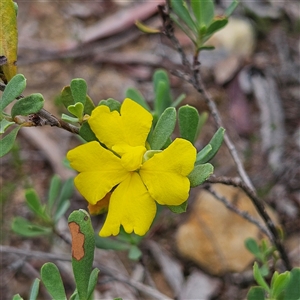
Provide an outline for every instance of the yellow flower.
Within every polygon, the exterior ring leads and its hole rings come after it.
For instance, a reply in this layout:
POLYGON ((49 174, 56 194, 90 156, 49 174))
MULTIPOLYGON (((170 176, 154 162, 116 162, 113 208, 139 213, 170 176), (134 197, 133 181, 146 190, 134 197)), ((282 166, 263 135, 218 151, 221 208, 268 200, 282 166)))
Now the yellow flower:
POLYGON ((100 236, 118 235, 121 224, 127 233, 134 232, 139 235, 144 235, 149 229, 156 213, 156 202, 162 205, 179 205, 186 201, 189 195, 190 185, 188 174, 193 170, 196 157, 196 148, 189 142, 181 138, 176 139, 163 151, 147 152, 146 140, 152 126, 152 115, 141 106, 130 99, 125 99, 119 112, 110 110, 107 106, 100 106, 94 109, 88 121, 91 128, 100 142, 94 141, 81 145, 68 152, 67 156, 73 168, 79 172, 74 181, 77 189, 92 207, 104 199, 107 194, 111 192, 106 220, 100 232, 100 236))

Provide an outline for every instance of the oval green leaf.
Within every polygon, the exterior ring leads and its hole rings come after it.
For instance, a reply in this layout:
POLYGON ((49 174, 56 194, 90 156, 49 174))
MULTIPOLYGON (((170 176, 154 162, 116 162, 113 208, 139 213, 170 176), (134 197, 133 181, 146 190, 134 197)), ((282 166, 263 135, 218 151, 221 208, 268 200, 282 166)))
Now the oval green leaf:
POLYGON ((17 127, 13 129, 13 130, 0 140, 0 157, 2 157, 8 153, 12 148, 14 144, 17 134, 20 128, 20 126, 17 127))
POLYGON ((29 300, 36 300, 38 296, 39 288, 40 281, 37 277, 34 281, 33 285, 32 286, 29 298, 29 300))
POLYGON ((48 262, 43 265, 41 269, 41 278, 43 283, 46 287, 47 290, 52 297, 54 299, 67 300, 66 296, 65 291, 60 273, 56 265, 50 262, 48 262))
POLYGON ((265 292, 263 288, 261 287, 251 287, 247 295, 247 300, 265 300, 265 292))
POLYGON ((211 164, 207 163, 206 164, 196 165, 193 170, 188 176, 188 177, 190 181, 191 187, 195 187, 200 185, 201 184, 206 180, 213 174, 214 168, 211 164))
POLYGON ((151 110, 148 104, 141 93, 136 89, 132 88, 130 88, 126 90, 126 98, 130 98, 131 99, 142 106, 143 107, 150 112, 151 110))
POLYGON ((2 97, 0 103, 0 111, 4 111, 2 110, 13 101, 22 93, 26 86, 26 80, 23 74, 17 74, 9 81, 2 95, 2 97))
POLYGON ((17 101, 12 108, 11 113, 11 114, 13 118, 18 115, 27 116, 27 115, 36 113, 42 109, 44 104, 44 100, 43 96, 39 93, 35 93, 28 96, 17 101))
POLYGON ((162 113, 152 133, 149 138, 149 143, 151 147, 152 150, 160 150, 166 143, 169 137, 170 137, 174 130, 176 123, 176 109, 172 107, 169 107, 162 113))
POLYGON ((74 79, 73 79, 70 84, 71 92, 75 103, 80 102, 84 105, 85 105, 87 92, 87 85, 84 79, 78 78, 74 79))
POLYGON ((199 120, 199 114, 196 108, 195 108, 191 106, 187 105, 179 108, 178 113, 178 117, 180 136, 185 139, 189 141, 193 144, 195 141, 197 137, 198 128, 199 120))

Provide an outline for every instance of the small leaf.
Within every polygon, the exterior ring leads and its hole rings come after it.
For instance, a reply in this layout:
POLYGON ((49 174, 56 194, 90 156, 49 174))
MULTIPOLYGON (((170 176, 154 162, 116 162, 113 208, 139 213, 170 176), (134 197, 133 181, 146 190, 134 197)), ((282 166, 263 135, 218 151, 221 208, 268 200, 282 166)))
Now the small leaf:
POLYGON ((27 205, 32 212, 37 216, 43 219, 44 220, 49 220, 49 218, 45 212, 44 209, 36 192, 34 189, 30 188, 25 191, 25 196, 27 205))
POLYGON ((83 122, 79 130, 79 134, 84 140, 88 142, 93 141, 98 141, 97 137, 96 136, 93 131, 92 131, 88 122, 83 122))
POLYGON ((143 107, 148 111, 150 112, 151 110, 148 104, 141 93, 137 90, 133 88, 128 88, 126 91, 125 96, 126 94, 126 98, 128 98, 134 101, 139 104, 143 107))
POLYGON ((36 300, 38 296, 39 288, 40 281, 37 277, 34 281, 33 285, 32 286, 29 298, 29 300, 36 300))
POLYGON ((3 134, 10 126, 15 124, 15 122, 11 122, 6 120, 7 119, 2 119, 0 122, 0 134, 3 134))
POLYGON ((170 92, 170 85, 169 78, 167 72, 161 69, 160 69, 155 72, 153 76, 153 80, 155 96, 154 105, 154 109, 158 117, 164 112, 164 110, 172 105, 172 100, 170 92))
POLYGON ((129 250, 128 257, 131 260, 135 261, 139 260, 142 255, 142 253, 140 249, 135 245, 132 245, 129 250))
POLYGON ((255 262, 253 268, 253 272, 254 278, 259 285, 263 288, 269 293, 270 293, 270 289, 268 285, 262 276, 259 269, 257 262, 255 262))
MULTIPOLYGON (((8 105, 13 101, 22 93, 26 86, 26 81, 25 77, 21 74, 17 74, 9 81, 2 95, 2 97, 0 103, 0 112, 2 112, 4 108, 8 105)), ((3 3, 3 1, 0 2, 1 3, 3 3)), ((0 37, 1 39, 1 34, 0 37)))
POLYGON ((228 18, 230 15, 231 17, 231 15, 237 7, 239 3, 237 0, 233 0, 229 6, 225 11, 224 15, 228 18))
POLYGON ((208 163, 204 164, 196 165, 193 170, 188 176, 188 177, 190 181, 191 187, 195 187, 200 185, 201 184, 211 176, 211 174, 213 174, 214 169, 212 165, 208 163))
POLYGON ((204 26, 208 27, 211 23, 214 17, 214 4, 212 0, 191 0, 191 5, 192 9, 197 21, 198 29, 199 29, 203 26, 204 26))
POLYGON ((78 102, 83 103, 81 104, 85 105, 87 92, 87 85, 84 79, 78 78, 71 80, 70 87, 71 91, 74 101, 75 105, 78 102))
POLYGON ((205 40, 206 40, 213 34, 221 29, 227 25, 228 21, 228 19, 226 18, 221 18, 223 19, 218 19, 213 22, 207 29, 206 33, 205 34, 205 40))
POLYGON ((51 179, 48 195, 48 206, 50 210, 51 211, 54 205, 55 201, 58 197, 59 192, 61 185, 61 180, 59 176, 58 175, 54 175, 51 179))
POLYGON ((162 113, 150 137, 149 138, 149 143, 150 145, 152 150, 159 150, 164 146, 168 139, 170 137, 174 130, 176 122, 176 109, 172 107, 169 107, 162 113))
POLYGON ((46 288, 49 293, 53 298, 53 299, 66 300, 66 296, 65 291, 61 277, 60 273, 56 265, 50 262, 48 262, 43 265, 41 269, 41 278, 46 288))
POLYGON ((44 104, 44 100, 43 96, 39 93, 35 93, 28 96, 17 101, 12 108, 11 113, 11 114, 13 118, 18 115, 26 116, 30 114, 36 113, 42 109, 44 104))
POLYGON ((66 122, 73 123, 78 123, 79 121, 79 119, 77 118, 75 118, 65 114, 62 114, 61 119, 66 122))
POLYGON ((197 28, 192 18, 191 17, 190 13, 187 8, 185 2, 181 0, 171 0, 171 7, 176 14, 196 35, 197 32, 197 28))
POLYGON ((0 157, 2 157, 8 153, 12 148, 14 144, 17 134, 20 128, 20 126, 17 127, 13 129, 13 130, 0 140, 0 157))
POLYGON ((7 59, 7 63, 1 67, 3 71, 5 79, 9 82, 17 72, 17 68, 16 64, 17 58, 18 36, 17 25, 16 12, 14 2, 10 0, 4 0, 6 1, 0 0, 0 18, 1 22, 0 31, 0 56, 5 56, 7 59))
POLYGON ((18 294, 17 294, 13 296, 12 300, 25 300, 18 294))
POLYGON ((172 107, 176 107, 175 108, 179 106, 184 99, 186 98, 186 94, 182 94, 180 95, 176 98, 172 104, 172 107))
POLYGON ((135 24, 138 28, 140 30, 145 33, 150 34, 160 33, 161 31, 159 29, 150 27, 144 24, 137 20, 136 22, 135 20, 135 24))
POLYGON ((51 228, 37 225, 34 224, 21 217, 17 217, 13 219, 12 228, 12 230, 16 233, 22 236, 29 237, 35 237, 43 235, 48 235, 52 233, 52 229, 51 228))
POLYGON ((199 115, 197 109, 191 106, 187 105, 179 108, 178 115, 179 126, 180 136, 185 139, 189 141, 193 144, 195 141, 197 137, 199 119, 199 115))
POLYGON ((87 95, 86 96, 86 100, 84 106, 84 113, 90 115, 91 115, 92 112, 95 107, 95 105, 91 98, 87 95))
POLYGON ((197 153, 196 160, 195 164, 197 165, 205 163, 207 160, 207 158, 206 158, 209 154, 212 149, 212 146, 209 144, 205 146, 201 151, 197 153))
POLYGON ((168 208, 174 213, 178 214, 186 212, 188 201, 183 202, 181 205, 176 206, 170 205, 168 205, 168 208))
POLYGON ((265 292, 263 288, 261 287, 251 287, 247 295, 247 300, 265 300, 265 292))
POLYGON ((286 287, 284 297, 285 300, 299 300, 300 298, 300 283, 299 285, 300 279, 300 268, 298 267, 296 267, 292 269, 290 273, 290 279, 286 287))
POLYGON ((246 248, 257 258, 262 261, 263 260, 263 256, 259 247, 255 239, 251 238, 247 238, 244 243, 246 248))
POLYGON ((82 118, 84 109, 84 105, 80 102, 78 102, 73 105, 69 105, 67 108, 69 112, 75 116, 80 120, 82 118))
POLYGON ((63 204, 59 206, 59 207, 56 211, 54 217, 54 221, 56 224, 59 220, 66 212, 70 206, 70 204, 71 204, 69 200, 66 200, 63 204))
POLYGON ((212 149, 205 158, 206 160, 206 161, 201 160, 204 162, 202 163, 210 161, 217 153, 222 144, 224 136, 225 130, 224 128, 220 127, 217 131, 212 138, 209 143, 211 145, 212 149))
MULTIPOLYGON (((286 287, 290 279, 290 273, 291 272, 287 271, 283 273, 282 273, 277 276, 276 277, 274 281, 273 282, 273 278, 272 279, 271 288, 270 297, 276 299, 283 291, 286 287)), ((274 274, 273 276, 276 274, 274 272, 274 274)))
POLYGON ((98 279, 98 275, 100 271, 100 270, 96 268, 94 269, 93 270, 90 275, 88 289, 88 295, 87 299, 90 300, 92 300, 92 296, 94 291, 97 284, 98 279))
POLYGON ((110 111, 117 111, 119 112, 121 107, 121 103, 118 101, 114 99, 110 98, 106 100, 101 100, 98 105, 98 106, 105 105, 109 107, 110 109, 110 111))
POLYGON ((70 87, 71 86, 65 86, 61 92, 60 99, 60 100, 66 108, 69 106, 74 104, 75 103, 74 101, 70 87))

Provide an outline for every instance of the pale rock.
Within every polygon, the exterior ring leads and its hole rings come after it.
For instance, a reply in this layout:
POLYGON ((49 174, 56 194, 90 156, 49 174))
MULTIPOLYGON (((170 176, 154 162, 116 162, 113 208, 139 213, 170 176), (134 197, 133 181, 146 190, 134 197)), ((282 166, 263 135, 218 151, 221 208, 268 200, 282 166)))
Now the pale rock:
MULTIPOLYGON (((224 204, 218 201, 208 192, 203 190, 199 194, 195 201, 193 208, 187 221, 179 227, 176 236, 176 241, 179 252, 182 256, 195 262, 201 267, 211 274, 220 276, 228 272, 241 272, 250 267, 254 257, 244 246, 244 241, 248 238, 253 238, 258 241, 263 236, 258 227, 226 208, 224 204)), ((217 194, 224 197, 242 211, 246 211, 252 216, 264 224, 255 209, 250 199, 246 196, 244 192, 237 188, 220 184, 214 184, 213 188, 217 194)), ((267 209, 273 221, 278 218, 267 209)))

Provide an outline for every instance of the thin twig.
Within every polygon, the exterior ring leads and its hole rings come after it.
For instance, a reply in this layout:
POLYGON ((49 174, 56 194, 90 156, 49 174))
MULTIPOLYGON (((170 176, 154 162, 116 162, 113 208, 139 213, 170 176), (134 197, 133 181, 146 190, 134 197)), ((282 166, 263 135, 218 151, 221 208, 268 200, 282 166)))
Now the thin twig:
MULTIPOLYGON (((182 63, 186 70, 185 73, 175 72, 181 78, 192 84, 195 89, 202 95, 212 115, 217 127, 224 127, 219 111, 212 97, 205 88, 199 71, 200 63, 198 59, 198 51, 194 53, 193 65, 191 66, 183 49, 174 34, 174 30, 169 13, 169 6, 167 2, 166 8, 160 8, 163 24, 163 32, 169 39, 172 43, 174 47, 181 57, 182 63)), ((287 269, 291 269, 291 265, 288 257, 279 237, 279 235, 273 222, 267 213, 261 200, 256 195, 255 189, 245 169, 234 144, 227 133, 225 131, 224 140, 226 145, 235 163, 239 175, 241 179, 239 179, 240 182, 238 186, 243 189, 252 201, 260 215, 266 224, 272 236, 271 240, 277 248, 287 269)), ((233 185, 234 181, 230 183, 233 185)))
POLYGON ((276 247, 281 254, 281 256, 285 264, 287 269, 292 269, 290 264, 289 259, 283 246, 277 229, 267 212, 262 202, 252 190, 239 178, 234 178, 222 176, 220 177, 211 176, 206 182, 213 183, 220 183, 237 187, 241 188, 251 200, 260 215, 266 224, 271 234, 271 238, 270 239, 276 247))
MULTIPOLYGON (((94 266, 100 269, 101 273, 111 277, 116 280, 127 284, 133 287, 139 291, 147 295, 152 299, 163 300, 172 300, 170 298, 149 286, 131 279, 129 279, 119 274, 119 272, 112 270, 104 265, 103 264, 95 263, 94 266)), ((55 254, 38 251, 32 251, 24 250, 9 246, 0 245, 0 253, 18 254, 27 257, 31 257, 37 259, 53 261, 71 261, 71 255, 63 254, 55 254)))
POLYGON ((259 221, 252 216, 246 211, 242 211, 239 209, 224 197, 220 195, 213 189, 211 185, 204 186, 204 188, 210 193, 218 200, 222 202, 226 207, 227 208, 258 227, 270 240, 272 240, 272 236, 268 229, 262 225, 259 221))
MULTIPOLYGON (((48 125, 58 127, 66 130, 70 132, 75 134, 79 134, 79 128, 60 119, 59 119, 46 110, 45 109, 41 109, 38 113, 29 115, 31 116, 32 123, 31 121, 32 126, 39 126, 48 125)), ((6 86, 4 83, 0 83, 0 90, 3 91, 5 90, 6 86)), ((17 99, 17 100, 25 97, 21 94, 17 99)))

